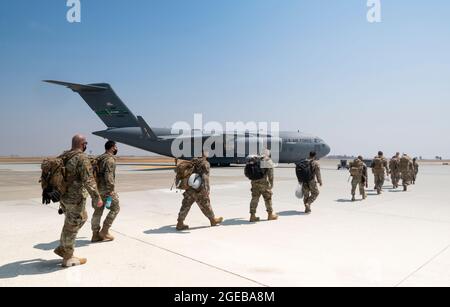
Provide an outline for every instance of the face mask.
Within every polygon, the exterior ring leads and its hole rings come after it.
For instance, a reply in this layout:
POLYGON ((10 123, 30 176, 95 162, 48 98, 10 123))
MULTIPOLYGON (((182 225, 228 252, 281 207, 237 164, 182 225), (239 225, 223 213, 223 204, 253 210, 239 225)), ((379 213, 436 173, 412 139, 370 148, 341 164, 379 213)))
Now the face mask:
POLYGON ((87 145, 83 145, 83 151, 84 153, 87 149, 87 145))
POLYGON ((118 149, 114 150, 113 155, 117 155, 118 154, 118 150, 116 150, 118 149))

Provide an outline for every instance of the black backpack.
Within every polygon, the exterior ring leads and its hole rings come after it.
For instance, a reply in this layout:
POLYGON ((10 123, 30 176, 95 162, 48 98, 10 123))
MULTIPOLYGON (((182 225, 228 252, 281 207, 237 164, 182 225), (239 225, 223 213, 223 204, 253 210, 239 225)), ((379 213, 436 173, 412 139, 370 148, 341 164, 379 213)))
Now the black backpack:
POLYGON ((304 184, 302 183, 307 183, 314 179, 314 173, 313 175, 312 165, 310 160, 303 160, 297 163, 296 164, 296 175, 299 182, 299 183, 304 184))
POLYGON ((264 178, 266 174, 265 170, 261 168, 261 159, 259 158, 251 158, 247 163, 245 169, 245 176, 249 179, 253 181, 255 180, 259 180, 264 178))

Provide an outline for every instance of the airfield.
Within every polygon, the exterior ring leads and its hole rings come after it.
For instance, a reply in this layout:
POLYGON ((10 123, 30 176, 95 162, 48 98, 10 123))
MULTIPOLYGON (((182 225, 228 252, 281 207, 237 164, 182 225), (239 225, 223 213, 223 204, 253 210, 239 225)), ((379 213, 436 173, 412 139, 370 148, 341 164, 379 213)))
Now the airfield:
MULTIPOLYGON (((57 205, 41 206, 39 179, 39 159, 24 161, 3 159, 0 163, 0 286, 151 286, 189 287, 341 286, 450 286, 450 167, 439 163, 422 163, 417 183, 408 192, 392 191, 387 181, 383 195, 374 195, 372 175, 368 201, 351 202, 349 172, 337 170, 338 160, 321 160, 324 186, 310 216, 303 215, 304 207, 294 194, 297 183, 292 165, 281 165, 275 170, 274 209, 281 216, 278 221, 270 222, 264 221, 267 217, 262 199, 258 210, 263 221, 255 224, 249 223, 250 182, 243 176, 243 167, 213 168, 211 175, 211 201, 216 214, 226 219, 222 226, 210 228, 209 223, 195 204, 186 222, 192 229, 177 233, 175 226, 182 197, 181 193, 170 189, 173 182, 173 161, 165 159, 140 159, 121 161, 117 174, 117 184, 122 210, 113 228, 114 242, 95 244, 90 243, 91 234, 89 221, 81 231, 77 241, 76 255, 89 258, 85 266, 66 269, 61 268, 61 260, 52 252, 57 245, 64 218, 57 214, 57 205)), ((87 211, 92 214, 90 204, 87 211)))

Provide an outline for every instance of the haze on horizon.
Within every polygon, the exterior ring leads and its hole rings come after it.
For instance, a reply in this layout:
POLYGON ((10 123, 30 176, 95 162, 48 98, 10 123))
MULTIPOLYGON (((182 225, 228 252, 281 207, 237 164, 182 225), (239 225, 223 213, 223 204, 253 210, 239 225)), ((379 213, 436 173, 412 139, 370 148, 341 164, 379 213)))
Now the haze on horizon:
MULTIPOLYGON (((112 0, 82 1, 82 23, 73 25, 67 22, 65 1, 40 0, 38 4, 23 0, 9 1, 0 12, 0 155, 40 156, 57 154, 69 147, 71 137, 76 133, 83 133, 89 137, 89 149, 96 153, 102 152, 104 140, 90 134, 94 131, 103 130, 104 125, 77 94, 61 87, 45 84, 40 80, 51 79, 80 83, 108 82, 136 115, 142 115, 152 127, 169 127, 176 121, 193 122, 194 113, 202 113, 205 121, 257 121, 279 121, 282 130, 298 130, 322 137, 332 148, 331 156, 340 154, 373 156, 381 149, 389 156, 398 151, 428 158, 439 156, 450 159, 450 143, 447 138, 450 131, 448 116, 450 109, 450 22, 448 18, 450 2, 442 0, 424 2, 403 0, 391 1, 382 0, 382 23, 371 24, 366 21, 366 0, 331 1, 321 0, 218 0, 126 1, 112 0)), ((149 155, 149 153, 121 145, 121 155, 149 155)))

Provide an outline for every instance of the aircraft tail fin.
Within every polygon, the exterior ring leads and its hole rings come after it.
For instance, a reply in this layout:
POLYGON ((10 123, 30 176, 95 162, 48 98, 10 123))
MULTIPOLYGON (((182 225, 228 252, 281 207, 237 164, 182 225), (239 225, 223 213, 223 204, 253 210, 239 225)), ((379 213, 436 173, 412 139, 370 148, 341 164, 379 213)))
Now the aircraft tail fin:
POLYGON ((136 117, 121 100, 115 93, 110 85, 105 83, 83 85, 81 84, 72 83, 50 80, 45 80, 44 82, 65 86, 77 93, 82 97, 89 106, 105 124, 109 128, 139 127, 139 123, 136 117))

